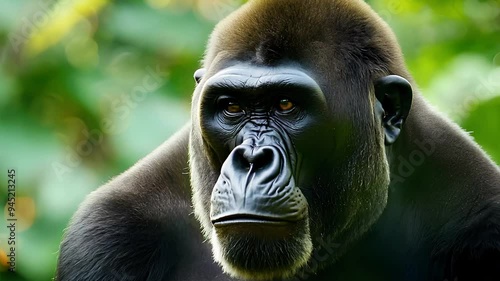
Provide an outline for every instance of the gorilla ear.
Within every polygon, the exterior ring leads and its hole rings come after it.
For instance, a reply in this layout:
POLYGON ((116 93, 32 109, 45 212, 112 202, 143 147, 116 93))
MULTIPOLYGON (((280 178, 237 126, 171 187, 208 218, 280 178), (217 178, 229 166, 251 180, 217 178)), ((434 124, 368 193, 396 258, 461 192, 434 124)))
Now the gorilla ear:
POLYGON ((412 98, 412 88, 410 83, 402 77, 395 75, 390 75, 381 78, 375 82, 375 95, 377 99, 377 104, 378 112, 381 116, 385 135, 385 145, 389 145, 393 144, 399 135, 404 121, 407 117, 411 108, 412 98))
POLYGON ((200 84, 199 83, 203 77, 206 71, 204 68, 202 68, 197 70, 196 70, 194 74, 194 78, 196 82, 196 84, 200 84))

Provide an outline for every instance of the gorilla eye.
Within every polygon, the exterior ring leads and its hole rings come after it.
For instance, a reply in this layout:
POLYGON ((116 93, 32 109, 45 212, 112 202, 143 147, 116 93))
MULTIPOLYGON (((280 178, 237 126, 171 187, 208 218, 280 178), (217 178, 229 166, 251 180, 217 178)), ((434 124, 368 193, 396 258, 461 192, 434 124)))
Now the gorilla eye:
POLYGON ((223 115, 229 118, 241 117, 245 112, 243 107, 238 101, 238 100, 233 97, 227 96, 221 96, 217 98, 217 105, 219 112, 225 114, 223 115))
POLYGON ((222 108, 224 109, 224 111, 230 114, 238 114, 243 112, 241 105, 234 101, 226 101, 222 108))
POLYGON ((278 104, 278 110, 282 112, 286 112, 292 110, 295 106, 293 102, 288 99, 284 98, 280 100, 278 104))
POLYGON ((242 110, 239 104, 233 102, 229 102, 226 109, 229 113, 238 113, 242 111, 242 110))

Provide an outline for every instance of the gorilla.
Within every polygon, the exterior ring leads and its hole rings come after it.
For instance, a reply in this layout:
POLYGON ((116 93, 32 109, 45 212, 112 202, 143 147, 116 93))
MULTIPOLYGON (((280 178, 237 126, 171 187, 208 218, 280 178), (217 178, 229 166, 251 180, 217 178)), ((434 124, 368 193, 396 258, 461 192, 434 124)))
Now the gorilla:
POLYGON ((201 69, 195 72, 196 87, 192 99, 191 122, 144 159, 88 196, 72 219, 61 244, 56 281, 110 281, 295 280, 351 280, 465 281, 500 280, 500 170, 467 133, 441 115, 425 101, 405 66, 401 50, 392 31, 368 5, 360 0, 252 0, 218 24, 210 38, 201 69))

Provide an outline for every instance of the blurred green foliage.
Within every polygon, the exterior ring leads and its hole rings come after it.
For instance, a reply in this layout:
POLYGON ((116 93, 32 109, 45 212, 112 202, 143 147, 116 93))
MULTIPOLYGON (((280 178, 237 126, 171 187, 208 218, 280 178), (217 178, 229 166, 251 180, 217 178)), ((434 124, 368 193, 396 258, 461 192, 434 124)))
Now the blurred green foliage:
MULTIPOLYGON (((16 238, 16 274, 8 274, 4 268, 7 249, 6 211, 1 208, 0 237, 0 280, 50 280, 54 272, 59 242, 70 217, 87 194, 140 159, 166 139, 189 119, 190 95, 194 86, 192 74, 198 67, 209 33, 217 21, 244 1, 232 0, 149 0, 143 1, 66 0, 20 1, 0 0, 0 43, 1 53, 0 84, 0 199, 2 208, 7 199, 7 169, 17 169, 17 214, 19 221, 16 238)), ((500 159, 500 3, 495 0, 459 0, 425 1, 367 0, 397 33, 408 65, 422 92, 434 105, 464 127, 499 164, 500 159)))

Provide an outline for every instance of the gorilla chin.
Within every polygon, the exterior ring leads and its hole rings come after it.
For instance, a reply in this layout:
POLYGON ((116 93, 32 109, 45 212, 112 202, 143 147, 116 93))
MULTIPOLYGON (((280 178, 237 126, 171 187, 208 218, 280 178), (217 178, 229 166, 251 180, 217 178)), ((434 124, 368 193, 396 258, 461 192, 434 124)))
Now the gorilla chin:
POLYGON ((266 280, 285 279, 290 277, 307 264, 312 252, 313 247, 309 231, 308 219, 304 219, 297 222, 288 222, 278 221, 274 222, 252 221, 241 221, 219 224, 215 223, 211 241, 215 260, 221 265, 224 271, 234 277, 250 280, 266 280))

